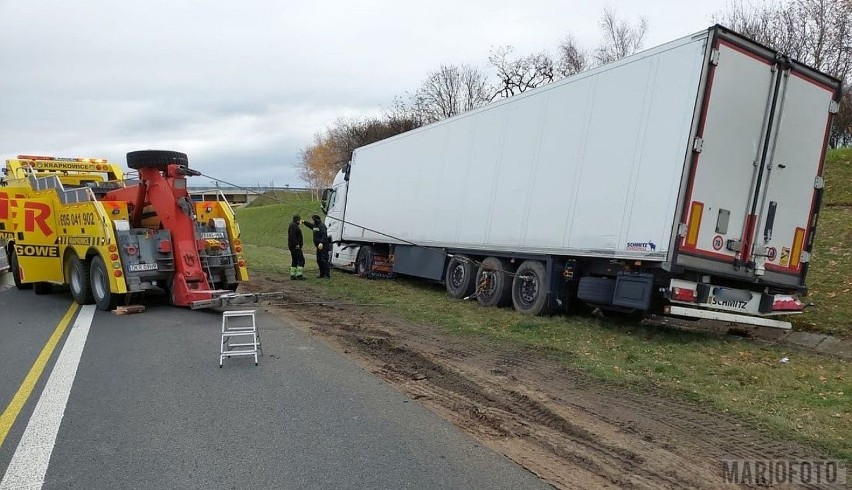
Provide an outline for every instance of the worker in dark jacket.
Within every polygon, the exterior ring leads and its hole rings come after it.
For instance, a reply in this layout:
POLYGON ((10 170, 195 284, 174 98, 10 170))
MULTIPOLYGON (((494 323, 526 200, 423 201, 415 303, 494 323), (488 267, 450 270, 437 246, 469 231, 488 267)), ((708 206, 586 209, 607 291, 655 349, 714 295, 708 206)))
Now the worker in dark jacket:
POLYGON ((316 255, 318 267, 320 272, 318 278, 330 278, 330 252, 331 242, 327 232, 327 227, 322 221, 319 215, 312 215, 312 222, 304 221, 302 223, 313 231, 313 242, 317 250, 316 255))
POLYGON ((304 255, 302 250, 303 246, 303 237, 301 229, 299 225, 301 219, 299 215, 294 215, 288 229, 288 246, 291 256, 291 266, 290 271, 292 280, 304 280, 303 271, 305 263, 304 255))

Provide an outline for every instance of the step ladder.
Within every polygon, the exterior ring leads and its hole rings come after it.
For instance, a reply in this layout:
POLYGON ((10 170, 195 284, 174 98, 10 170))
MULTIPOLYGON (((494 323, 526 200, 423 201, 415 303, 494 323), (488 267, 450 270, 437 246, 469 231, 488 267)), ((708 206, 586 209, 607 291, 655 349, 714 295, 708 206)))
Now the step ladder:
MULTIPOLYGON (((222 323, 220 353, 219 367, 221 368, 226 357, 247 356, 253 356, 256 367, 258 364, 258 354, 262 355, 262 351, 260 333, 255 316, 255 310, 236 310, 232 311, 225 311, 222 315, 222 323), (250 320, 250 325, 235 325, 233 320, 246 319, 250 320), (246 339, 250 337, 251 341, 232 343, 230 339, 235 338, 239 340, 246 339)), ((244 321, 237 323, 247 323, 244 321)))

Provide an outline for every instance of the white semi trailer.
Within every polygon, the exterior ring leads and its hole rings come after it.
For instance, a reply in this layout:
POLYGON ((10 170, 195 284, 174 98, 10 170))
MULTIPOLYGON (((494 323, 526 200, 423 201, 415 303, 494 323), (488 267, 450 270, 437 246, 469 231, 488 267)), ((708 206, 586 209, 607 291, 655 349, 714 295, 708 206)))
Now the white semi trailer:
POLYGON ((612 309, 649 311, 658 307, 673 315, 790 328, 772 316, 800 312, 823 187, 822 169, 830 126, 840 95, 839 81, 722 27, 715 27, 519 95, 358 149, 325 195, 326 222, 333 241, 332 264, 363 273, 390 272, 444 282, 448 293, 455 298, 472 296, 486 306, 513 304, 520 313, 541 314, 567 308, 575 301, 612 309))

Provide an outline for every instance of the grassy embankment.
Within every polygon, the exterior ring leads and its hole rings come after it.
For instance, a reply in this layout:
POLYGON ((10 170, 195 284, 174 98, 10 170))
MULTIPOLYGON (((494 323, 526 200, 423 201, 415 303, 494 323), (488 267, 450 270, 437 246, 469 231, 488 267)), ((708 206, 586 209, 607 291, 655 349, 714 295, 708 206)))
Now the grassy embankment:
MULTIPOLYGON (((529 318, 508 309, 481 308, 477 303, 450 300, 439 285, 414 280, 366 281, 345 273, 336 273, 332 281, 307 281, 303 287, 314 288, 322 295, 361 302, 389 304, 384 312, 415 322, 434 324, 461 335, 482 335, 550 351, 568 365, 582 369, 595 376, 636 386, 650 385, 715 406, 719 410, 734 413, 758 427, 782 437, 808 442, 852 462, 852 370, 847 362, 827 357, 796 352, 749 342, 639 325, 634 318, 599 319, 581 315, 529 318), (788 364, 778 362, 784 356, 791 357, 788 364)), ((852 336, 852 150, 830 152, 826 174, 828 185, 809 280, 817 307, 794 319, 796 328, 852 336)), ((290 258, 284 246, 286 227, 292 214, 311 215, 319 209, 306 195, 290 194, 285 203, 247 207, 238 212, 250 268, 266 276, 287 276, 290 258)), ((308 271, 316 270, 315 261, 308 259, 308 271)))

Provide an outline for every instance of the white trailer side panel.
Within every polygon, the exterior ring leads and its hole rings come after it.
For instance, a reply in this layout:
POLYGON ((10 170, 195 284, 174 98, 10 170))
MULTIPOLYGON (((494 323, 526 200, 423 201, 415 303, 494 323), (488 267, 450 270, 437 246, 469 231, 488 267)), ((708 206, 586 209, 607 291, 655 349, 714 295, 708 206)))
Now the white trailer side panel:
POLYGON ((707 33, 685 38, 548 86, 356 150, 351 169, 343 240, 394 242, 386 236, 364 230, 360 225, 418 244, 480 250, 665 259, 670 238, 706 50, 707 33))

